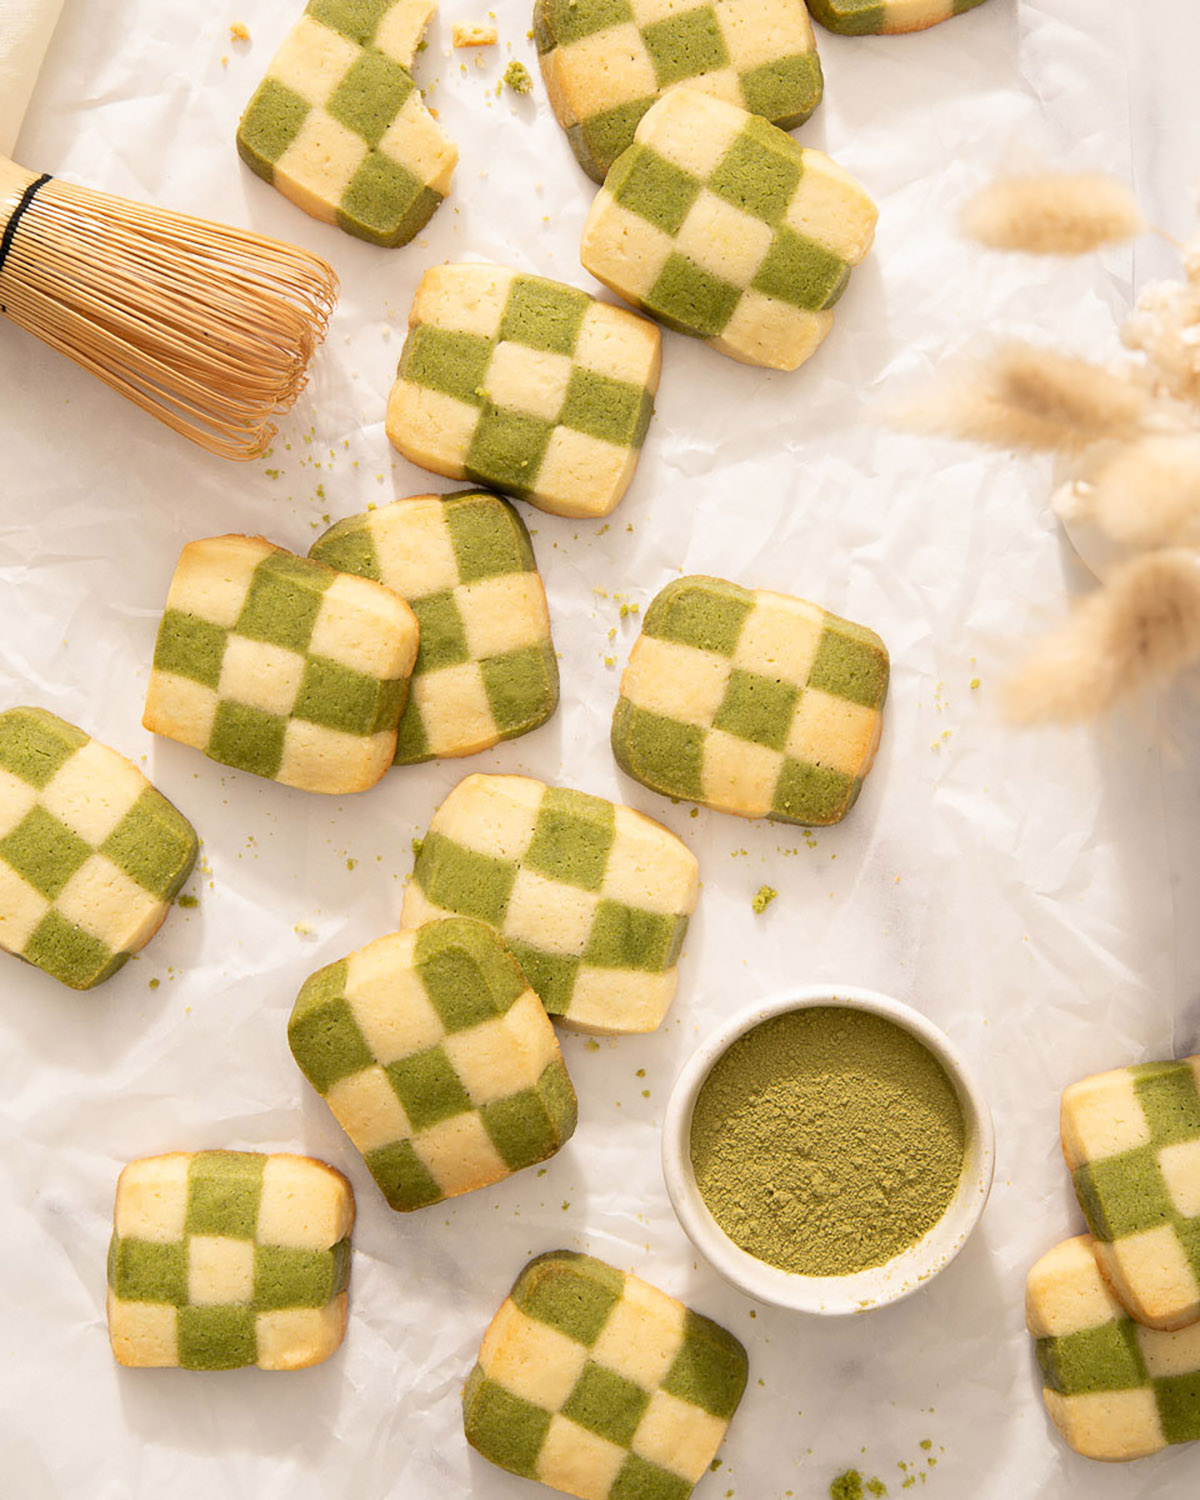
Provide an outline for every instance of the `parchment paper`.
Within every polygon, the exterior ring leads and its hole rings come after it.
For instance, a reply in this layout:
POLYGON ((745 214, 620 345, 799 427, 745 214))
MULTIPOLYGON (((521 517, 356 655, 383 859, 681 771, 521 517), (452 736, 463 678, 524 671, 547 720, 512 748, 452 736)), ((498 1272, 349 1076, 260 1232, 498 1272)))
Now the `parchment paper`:
POLYGON ((68 0, 19 148, 21 160, 106 189, 257 227, 318 249, 339 268, 344 295, 310 387, 266 461, 238 468, 195 451, 22 334, 0 329, 2 701, 43 703, 136 758, 203 834, 196 908, 176 910, 149 950, 106 987, 80 997, 9 961, 0 984, 0 1492, 17 1500, 317 1500, 522 1500, 536 1492, 467 1451, 457 1401, 485 1324, 527 1256, 557 1246, 585 1248, 639 1273, 732 1327, 751 1351, 751 1386, 703 1497, 819 1497, 847 1466, 944 1498, 1163 1496, 1195 1482, 1200 1455, 1185 1449, 1118 1471, 1075 1459, 1048 1429, 1022 1320, 1023 1275, 1036 1256, 1081 1225, 1056 1142, 1058 1091, 1088 1071, 1195 1048, 1196 790, 1155 722, 1094 734, 1016 734, 1000 726, 994 698, 1016 639, 1059 618, 1078 575, 1048 514, 1049 472, 1042 465, 885 431, 872 408, 999 327, 1105 356, 1138 277, 1171 269, 1158 246, 1069 266, 988 255, 956 238, 957 205, 1000 167, 1107 168, 1145 190, 1148 212, 1184 231, 1197 141, 1192 73, 1200 23, 1189 7, 1102 0, 999 0, 913 39, 820 39, 828 97, 800 139, 831 151, 881 203, 877 250, 854 276, 824 350, 793 376, 749 370, 670 333, 658 412, 634 488, 608 525, 554 520, 526 507, 562 653, 563 707, 547 728, 477 759, 396 771, 368 795, 330 802, 224 770, 139 728, 147 665, 175 558, 189 538, 244 529, 303 552, 326 522, 396 496, 452 488, 391 455, 382 418, 413 288, 426 266, 472 253, 589 286, 576 252, 591 192, 537 88, 525 101, 493 89, 510 55, 534 68, 527 0, 495 3, 502 45, 483 53, 451 53, 450 22, 480 17, 480 5, 448 0, 417 71, 462 152, 453 196, 411 248, 380 252, 312 222, 239 166, 232 139, 238 115, 299 7, 293 0, 248 0, 217 9, 139 0, 68 0), (522 771, 628 801, 670 824, 699 854, 704 884, 672 1015, 657 1035, 597 1044, 567 1035, 564 1049, 582 1101, 579 1133, 547 1169, 414 1216, 395 1216, 286 1051, 284 1020, 306 974, 395 926, 411 847, 441 797, 470 770, 522 771), (672 1216, 659 1173, 659 1120, 677 1068, 712 1024, 753 998, 813 980, 873 985, 914 1004, 947 1030, 975 1063, 992 1101, 1000 1144, 996 1186, 981 1228, 955 1265, 908 1303, 851 1321, 807 1319, 752 1305, 700 1262, 672 1216), (893 651, 894 682, 879 765, 845 825, 810 834, 672 805, 619 776, 606 727, 638 618, 619 616, 683 569, 799 593, 878 628, 893 651), (300 1375, 121 1371, 112 1364, 103 1323, 105 1253, 116 1173, 129 1157, 213 1146, 311 1151, 348 1171, 360 1201, 349 1336, 339 1356, 300 1375), (764 916, 750 910, 761 883, 781 892, 764 916), (250 45, 230 43, 231 21, 249 25, 250 45), (1150 34, 1151 9, 1176 27, 1150 34))

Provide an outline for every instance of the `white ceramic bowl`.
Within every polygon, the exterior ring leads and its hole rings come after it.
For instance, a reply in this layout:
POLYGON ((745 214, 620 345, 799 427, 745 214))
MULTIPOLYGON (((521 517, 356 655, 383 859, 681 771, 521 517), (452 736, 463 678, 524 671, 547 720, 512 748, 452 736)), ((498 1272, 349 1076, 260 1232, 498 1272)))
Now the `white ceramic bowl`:
POLYGON ((726 1279, 752 1298, 792 1310, 831 1315, 858 1313, 903 1299, 951 1263, 981 1217, 990 1191, 994 1168, 994 1131, 989 1107, 965 1060, 944 1033, 911 1007, 881 994, 856 987, 826 985, 805 987, 750 1005, 714 1032, 684 1066, 673 1088, 665 1115, 662 1152, 666 1186, 680 1223, 698 1250, 726 1279), (716 1061, 736 1039, 766 1020, 791 1011, 817 1006, 844 1006, 874 1013, 909 1031, 939 1060, 954 1086, 961 1105, 966 1131, 965 1161, 959 1186, 943 1217, 914 1245, 882 1266, 843 1276, 819 1277, 801 1275, 771 1266, 740 1249, 719 1226, 699 1193, 692 1168, 690 1142, 693 1113, 698 1093, 716 1061))

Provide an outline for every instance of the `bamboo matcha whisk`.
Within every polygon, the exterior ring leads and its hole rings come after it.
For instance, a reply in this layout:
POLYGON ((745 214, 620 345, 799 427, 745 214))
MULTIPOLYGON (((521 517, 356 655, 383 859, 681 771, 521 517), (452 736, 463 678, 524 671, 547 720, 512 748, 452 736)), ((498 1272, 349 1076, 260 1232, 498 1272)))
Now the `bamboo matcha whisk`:
POLYGON ((334 271, 323 259, 297 247, 29 173, 0 155, 0 311, 180 433, 217 455, 245 460, 262 454, 275 430, 271 417, 288 409, 304 385, 309 360, 326 331, 339 288, 334 271))

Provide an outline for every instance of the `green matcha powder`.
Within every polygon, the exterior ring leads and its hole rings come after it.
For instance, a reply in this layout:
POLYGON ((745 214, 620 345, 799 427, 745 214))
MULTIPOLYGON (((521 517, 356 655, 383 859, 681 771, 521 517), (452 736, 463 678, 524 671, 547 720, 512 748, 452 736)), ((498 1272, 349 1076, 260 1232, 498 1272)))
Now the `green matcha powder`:
POLYGON ((737 1245, 760 1260, 795 1273, 820 1276, 846 1275, 884 1264, 918 1241, 943 1215, 958 1187, 965 1154, 965 1127, 956 1091, 937 1059, 910 1032, 870 1012, 822 1005, 768 1019, 732 1044, 712 1068, 698 1095, 691 1130, 691 1156, 699 1190, 718 1224, 737 1245))

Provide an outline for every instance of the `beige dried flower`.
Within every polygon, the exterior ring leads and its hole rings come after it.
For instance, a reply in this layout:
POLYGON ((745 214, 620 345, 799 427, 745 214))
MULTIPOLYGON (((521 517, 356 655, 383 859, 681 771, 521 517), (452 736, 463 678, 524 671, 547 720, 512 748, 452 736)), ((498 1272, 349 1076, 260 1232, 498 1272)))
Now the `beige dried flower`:
POLYGON ((1139 235, 1146 228, 1140 209, 1126 186, 1101 174, 1050 174, 999 179, 969 202, 963 216, 964 232, 991 248, 1040 254, 1077 255, 1139 235))
POLYGON ((1200 660, 1200 559, 1190 550, 1169 550, 1137 558, 1114 573, 1108 584, 1077 605, 1065 623, 1035 647, 1004 689, 1004 710, 1011 721, 1021 724, 1048 722, 1067 724, 1094 721, 1134 694, 1163 686, 1185 668, 1200 660))
POLYGON ((1126 347, 1142 352, 1146 359, 1145 376, 1150 387, 1156 394, 1200 404, 1200 278, 1199 274, 1195 280, 1187 282, 1156 282, 1148 284, 1139 296, 1135 311, 1121 327, 1121 338, 1126 347))
POLYGON ((1090 460, 1075 488, 1078 514, 1085 516, 1114 541, 1134 551, 1179 546, 1200 548, 1200 433, 1156 435, 1128 444, 1100 450, 1090 460))

